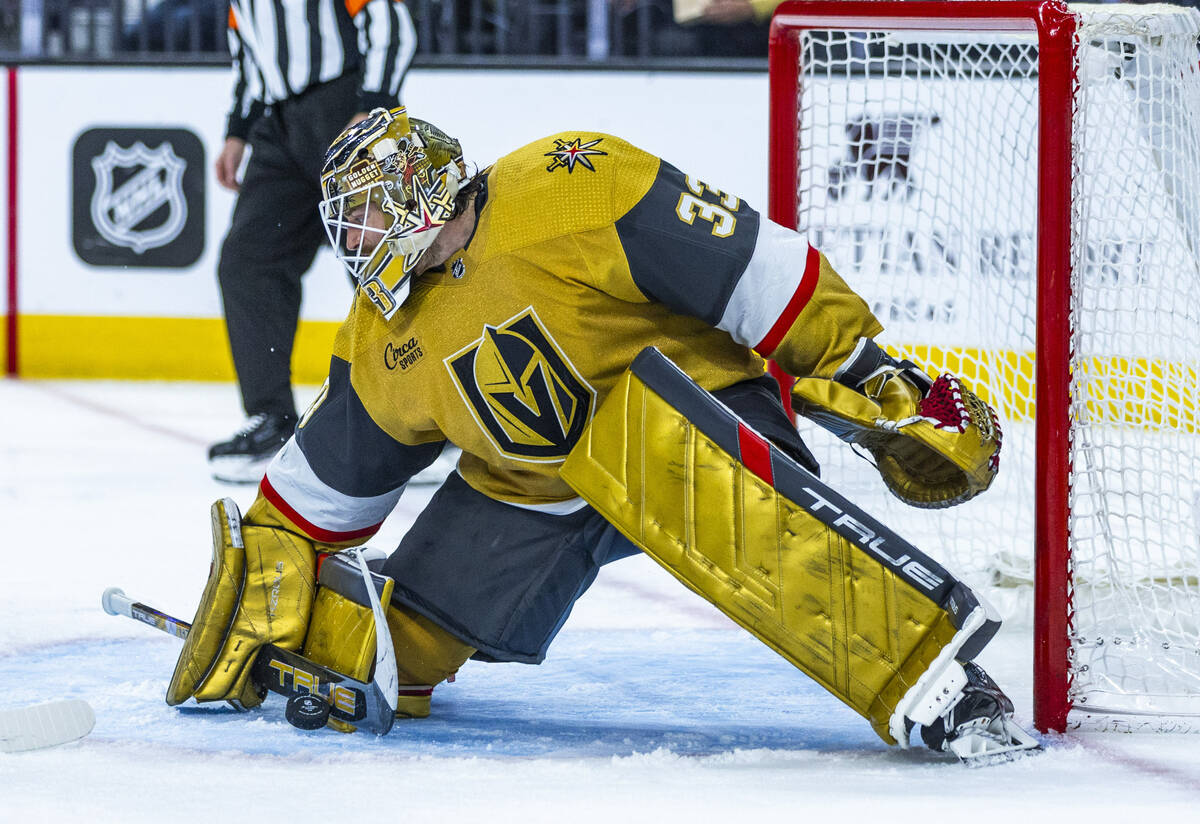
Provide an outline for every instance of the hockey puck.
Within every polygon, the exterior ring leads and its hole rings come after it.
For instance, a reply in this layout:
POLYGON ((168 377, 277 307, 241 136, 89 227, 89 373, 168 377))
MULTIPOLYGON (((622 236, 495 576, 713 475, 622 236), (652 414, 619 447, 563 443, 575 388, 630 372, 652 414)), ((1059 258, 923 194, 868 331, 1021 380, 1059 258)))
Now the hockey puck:
POLYGON ((319 696, 309 693, 295 696, 288 700, 285 711, 285 717, 289 723, 298 728, 306 730, 314 730, 325 726, 331 711, 331 705, 319 696))

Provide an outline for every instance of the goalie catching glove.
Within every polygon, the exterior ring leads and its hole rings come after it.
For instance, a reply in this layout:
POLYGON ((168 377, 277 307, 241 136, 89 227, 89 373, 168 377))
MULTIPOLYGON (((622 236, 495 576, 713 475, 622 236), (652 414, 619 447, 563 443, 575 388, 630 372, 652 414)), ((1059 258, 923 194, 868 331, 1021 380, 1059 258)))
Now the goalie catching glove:
POLYGON ((811 378, 797 380, 792 390, 794 409, 849 443, 861 445, 870 452, 885 483, 896 496, 912 506, 927 508, 943 508, 969 500, 989 487, 998 469, 1002 432, 995 411, 950 373, 933 380, 910 361, 895 361, 870 339, 864 338, 831 380, 811 378))

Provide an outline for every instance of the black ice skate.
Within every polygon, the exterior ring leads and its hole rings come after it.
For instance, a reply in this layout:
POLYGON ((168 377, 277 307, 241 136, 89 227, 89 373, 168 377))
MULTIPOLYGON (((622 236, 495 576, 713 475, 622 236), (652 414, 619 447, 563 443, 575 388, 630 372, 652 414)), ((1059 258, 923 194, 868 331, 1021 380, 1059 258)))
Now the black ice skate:
POLYGON ((926 746, 938 752, 951 752, 969 765, 979 765, 1010 759, 1021 752, 1040 749, 1038 742, 1012 720, 1014 708, 1013 703, 983 669, 972 661, 961 665, 967 679, 956 696, 950 695, 947 701, 948 707, 934 720, 921 726, 920 735, 926 746))
POLYGON ((214 479, 230 483, 259 483, 269 462, 293 434, 295 427, 295 418, 289 415, 271 414, 258 414, 251 417, 243 427, 228 440, 211 445, 208 455, 209 465, 214 479))

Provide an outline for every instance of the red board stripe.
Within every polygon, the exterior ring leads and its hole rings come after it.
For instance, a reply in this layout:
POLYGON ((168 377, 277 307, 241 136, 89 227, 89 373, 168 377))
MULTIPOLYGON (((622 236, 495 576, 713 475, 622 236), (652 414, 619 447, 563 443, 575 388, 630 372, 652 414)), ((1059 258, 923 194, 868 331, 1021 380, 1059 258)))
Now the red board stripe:
POLYGON ((764 357, 770 357, 789 330, 797 317, 808 303, 815 291, 819 279, 820 263, 820 253, 810 244, 804 273, 795 291, 777 320, 765 337, 753 349, 764 357))
POLYGON ((17 67, 8 67, 7 72, 7 117, 8 121, 7 136, 7 190, 5 194, 7 201, 7 224, 5 228, 7 244, 6 288, 7 302, 5 323, 6 351, 5 373, 10 376, 18 375, 18 361, 17 340, 18 336, 17 239, 18 192, 17 183, 18 135, 17 116, 18 100, 17 67))
POLYGON ((277 509, 290 520, 304 531, 306 535, 322 543, 341 543, 371 536, 378 531, 382 523, 375 524, 366 528, 351 531, 341 532, 322 528, 313 524, 303 517, 280 496, 270 483, 268 478, 264 476, 259 487, 261 494, 277 509))
POLYGON ((769 484, 774 485, 774 480, 771 459, 770 445, 766 440, 743 423, 738 422, 739 458, 743 465, 757 476, 769 484))

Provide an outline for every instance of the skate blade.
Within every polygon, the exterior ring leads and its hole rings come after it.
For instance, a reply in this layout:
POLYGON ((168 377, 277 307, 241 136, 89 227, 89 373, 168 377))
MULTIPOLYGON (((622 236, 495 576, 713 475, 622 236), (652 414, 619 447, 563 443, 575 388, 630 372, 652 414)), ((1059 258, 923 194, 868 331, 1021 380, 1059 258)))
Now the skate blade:
POLYGON ((1004 750, 990 752, 965 758, 960 757, 960 763, 964 766, 971 769, 995 766, 1000 764, 1009 763, 1038 755, 1044 751, 1040 744, 1035 744, 1030 747, 1019 746, 1004 750))
POLYGON ((963 765, 973 768, 1007 763, 1038 754, 1043 751, 1039 742, 1023 729, 1010 720, 999 718, 986 728, 967 729, 946 745, 947 750, 957 756, 963 765))
POLYGON ((261 481, 274 455, 263 458, 222 457, 209 460, 209 467, 213 479, 222 483, 242 485, 257 484, 261 481))

